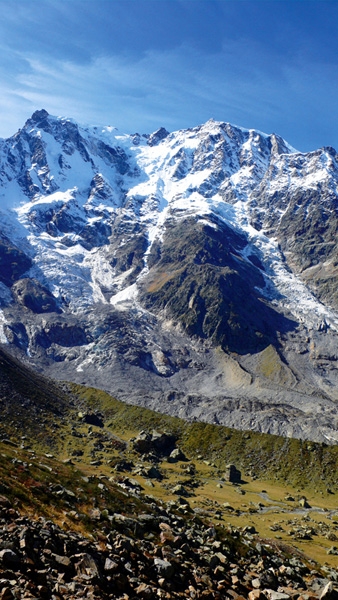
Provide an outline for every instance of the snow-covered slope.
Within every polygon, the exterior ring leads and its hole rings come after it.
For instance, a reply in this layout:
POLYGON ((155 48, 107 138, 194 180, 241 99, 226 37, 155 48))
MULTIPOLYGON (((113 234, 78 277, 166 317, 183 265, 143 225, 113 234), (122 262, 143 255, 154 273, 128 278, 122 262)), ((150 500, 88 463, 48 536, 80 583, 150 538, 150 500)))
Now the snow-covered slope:
POLYGON ((338 313, 336 253, 338 162, 336 152, 329 147, 306 155, 298 152, 279 137, 210 120, 197 128, 169 133, 163 128, 150 135, 122 135, 115 128, 81 127, 70 119, 54 118, 43 110, 35 112, 18 133, 0 143, 0 339, 32 364, 57 377, 79 380, 108 390, 127 401, 140 403, 175 414, 301 437, 337 440, 336 377, 338 313))

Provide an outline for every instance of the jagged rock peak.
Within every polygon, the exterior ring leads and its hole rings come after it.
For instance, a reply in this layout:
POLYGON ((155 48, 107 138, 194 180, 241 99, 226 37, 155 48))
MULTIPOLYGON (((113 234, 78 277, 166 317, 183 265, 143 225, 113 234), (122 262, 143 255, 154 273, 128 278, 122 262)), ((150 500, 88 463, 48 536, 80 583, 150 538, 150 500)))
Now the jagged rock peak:
POLYGON ((289 154, 295 152, 297 152, 297 150, 293 148, 280 136, 274 133, 272 133, 269 137, 269 138, 271 145, 272 152, 279 155, 282 154, 289 154))
POLYGON ((158 130, 151 134, 147 142, 149 146, 154 146, 164 139, 169 135, 169 132, 163 127, 162 127, 158 129, 158 130))
POLYGON ((44 109, 40 109, 42 110, 36 110, 33 114, 31 118, 32 121, 38 122, 42 119, 48 118, 49 117, 49 113, 44 109))
POLYGON ((40 109, 42 110, 36 110, 28 120, 26 121, 25 126, 38 126, 42 127, 46 124, 46 120, 50 117, 49 113, 44 109, 40 109))

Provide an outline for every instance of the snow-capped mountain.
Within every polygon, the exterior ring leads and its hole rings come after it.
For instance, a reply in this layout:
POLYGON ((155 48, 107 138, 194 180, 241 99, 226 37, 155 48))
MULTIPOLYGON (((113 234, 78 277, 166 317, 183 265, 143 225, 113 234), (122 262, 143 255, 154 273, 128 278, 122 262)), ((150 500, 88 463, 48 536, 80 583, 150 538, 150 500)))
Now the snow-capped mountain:
POLYGON ((193 419, 204 419, 237 427, 334 442, 338 441, 337 391, 338 330, 337 257, 336 251, 338 159, 332 147, 309 153, 299 153, 279 137, 210 120, 200 127, 169 133, 163 128, 150 135, 123 135, 112 127, 81 127, 70 119, 56 118, 38 110, 14 136, 0 142, 0 341, 25 361, 57 378, 77 381, 103 388, 124 400, 193 419))

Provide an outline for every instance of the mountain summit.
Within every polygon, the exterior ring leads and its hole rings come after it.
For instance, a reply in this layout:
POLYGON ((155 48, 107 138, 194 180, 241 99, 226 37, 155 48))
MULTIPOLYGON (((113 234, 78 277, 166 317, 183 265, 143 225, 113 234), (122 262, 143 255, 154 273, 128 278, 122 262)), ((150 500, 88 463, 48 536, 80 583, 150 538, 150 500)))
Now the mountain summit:
POLYGON ((333 443, 337 442, 338 255, 336 250, 338 161, 335 149, 325 148, 306 154, 298 152, 282 138, 212 120, 196 128, 169 133, 163 128, 151 134, 124 135, 112 127, 81 127, 71 119, 53 117, 39 109, 12 138, 0 141, 0 342, 29 365, 59 379, 67 379, 102 388, 124 400, 188 418, 333 443))

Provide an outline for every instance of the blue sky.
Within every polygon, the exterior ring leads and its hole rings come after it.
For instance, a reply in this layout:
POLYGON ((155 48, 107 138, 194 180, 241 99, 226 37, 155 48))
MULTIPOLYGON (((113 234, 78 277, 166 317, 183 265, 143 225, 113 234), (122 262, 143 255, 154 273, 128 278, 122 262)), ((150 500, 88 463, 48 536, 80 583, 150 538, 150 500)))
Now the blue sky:
POLYGON ((0 0, 0 108, 1 112, 0 137, 11 136, 36 109, 44 108, 52 114, 74 118, 81 123, 113 125, 123 132, 152 132, 162 125, 171 131, 198 125, 211 118, 270 133, 278 133, 299 150, 306 151, 329 145, 338 147, 338 0, 34 0, 0 0))

